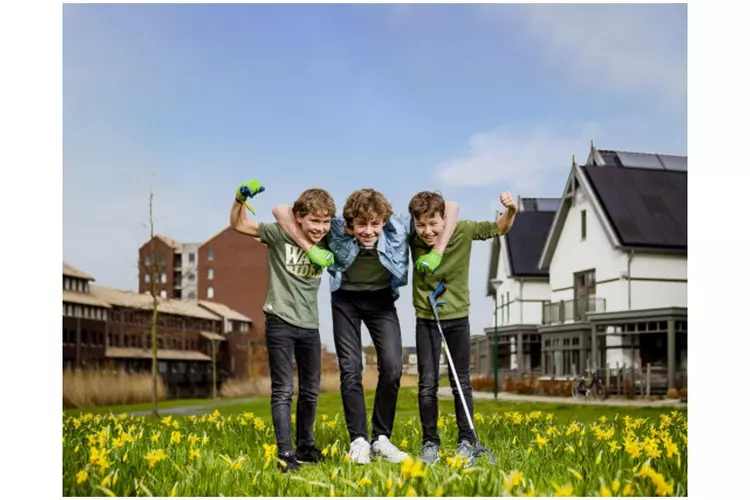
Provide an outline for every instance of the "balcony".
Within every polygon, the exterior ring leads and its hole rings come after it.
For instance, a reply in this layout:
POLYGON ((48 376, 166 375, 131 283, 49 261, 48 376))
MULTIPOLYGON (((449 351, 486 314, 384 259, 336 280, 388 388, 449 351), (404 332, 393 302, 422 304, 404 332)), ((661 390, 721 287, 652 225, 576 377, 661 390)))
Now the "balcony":
POLYGON ((602 298, 590 297, 587 299, 577 299, 553 302, 543 304, 542 324, 546 325, 559 324, 574 321, 583 321, 587 312, 606 312, 606 299, 602 298))

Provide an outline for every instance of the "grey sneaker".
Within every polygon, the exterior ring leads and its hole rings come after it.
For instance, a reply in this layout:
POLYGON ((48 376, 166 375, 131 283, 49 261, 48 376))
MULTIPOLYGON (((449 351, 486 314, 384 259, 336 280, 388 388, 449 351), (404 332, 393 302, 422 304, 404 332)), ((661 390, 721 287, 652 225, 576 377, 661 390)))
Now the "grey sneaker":
POLYGON ((428 441, 423 444, 422 453, 419 459, 428 464, 433 464, 439 461, 439 446, 436 442, 428 441))
POLYGON ((474 448, 470 442, 466 440, 463 440, 459 443, 456 454, 462 456, 466 458, 468 462, 473 462, 473 458, 474 448))

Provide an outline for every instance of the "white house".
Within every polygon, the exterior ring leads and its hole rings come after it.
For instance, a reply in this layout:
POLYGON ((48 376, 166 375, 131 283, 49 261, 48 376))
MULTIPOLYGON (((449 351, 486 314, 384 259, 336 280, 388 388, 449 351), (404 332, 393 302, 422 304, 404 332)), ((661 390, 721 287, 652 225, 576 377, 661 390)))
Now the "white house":
POLYGON ((539 330, 542 336, 543 370, 546 374, 563 375, 571 373, 573 365, 599 367, 618 364, 663 366, 668 371, 669 387, 674 387, 675 370, 686 370, 687 336, 687 158, 683 157, 596 149, 592 144, 589 157, 585 165, 573 164, 538 264, 540 268, 549 268, 550 303, 544 306, 542 326, 539 330))
POLYGON ((502 368, 527 372, 539 371, 546 376, 563 377, 578 373, 587 367, 601 368, 607 365, 650 366, 664 370, 668 387, 675 387, 677 377, 686 385, 687 353, 687 157, 597 149, 593 145, 585 165, 573 163, 560 200, 521 198, 515 224, 509 234, 493 243, 487 292, 497 300, 496 312, 485 332, 492 341, 497 330, 500 349, 499 362, 502 368), (520 347, 524 354, 520 365, 515 358, 520 347))
POLYGON ((543 304, 550 300, 550 288, 547 268, 539 268, 537 264, 560 200, 544 198, 518 198, 519 209, 512 229, 508 234, 493 240, 487 294, 497 300, 490 327, 484 330, 492 342, 497 333, 499 368, 504 371, 536 372, 541 370, 541 339, 537 328, 542 322, 543 304), (524 352, 519 359, 518 352, 524 352))

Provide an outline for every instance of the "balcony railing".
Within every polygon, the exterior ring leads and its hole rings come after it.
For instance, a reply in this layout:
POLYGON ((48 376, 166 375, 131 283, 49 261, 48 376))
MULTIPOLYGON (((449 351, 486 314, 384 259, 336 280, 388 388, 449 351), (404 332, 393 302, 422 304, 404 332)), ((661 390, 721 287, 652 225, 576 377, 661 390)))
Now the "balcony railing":
POLYGON ((542 323, 546 325, 564 323, 570 321, 579 321, 584 320, 586 312, 602 312, 606 311, 606 299, 602 298, 591 297, 587 299, 576 299, 547 303, 543 305, 543 314, 542 323))

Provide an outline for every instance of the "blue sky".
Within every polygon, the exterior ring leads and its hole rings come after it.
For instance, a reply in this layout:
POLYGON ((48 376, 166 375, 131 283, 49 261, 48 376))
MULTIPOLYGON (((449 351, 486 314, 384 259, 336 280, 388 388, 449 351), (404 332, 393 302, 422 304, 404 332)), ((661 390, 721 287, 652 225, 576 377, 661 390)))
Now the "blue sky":
MULTIPOLYGON (((255 176, 268 188, 254 203, 260 220, 271 220, 271 208, 278 203, 291 203, 302 190, 316 185, 330 190, 340 209, 350 191, 367 186, 384 191, 397 210, 404 211, 414 192, 435 188, 460 204, 461 219, 491 220, 501 191, 509 190, 516 196, 560 196, 572 157, 585 162, 590 140, 605 148, 687 154, 687 7, 683 5, 136 5, 65 4, 63 10, 63 259, 96 277, 98 285, 137 289, 137 247, 148 238, 148 195, 154 172, 156 232, 187 242, 205 240, 226 226, 235 186, 255 176)), ((475 244, 471 264, 472 332, 479 333, 491 322, 492 302, 485 295, 490 242, 475 244)), ((414 345, 414 323, 409 286, 398 303, 405 345, 414 345)), ((320 300, 322 342, 332 347, 328 282, 322 281, 320 300)))

